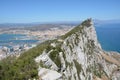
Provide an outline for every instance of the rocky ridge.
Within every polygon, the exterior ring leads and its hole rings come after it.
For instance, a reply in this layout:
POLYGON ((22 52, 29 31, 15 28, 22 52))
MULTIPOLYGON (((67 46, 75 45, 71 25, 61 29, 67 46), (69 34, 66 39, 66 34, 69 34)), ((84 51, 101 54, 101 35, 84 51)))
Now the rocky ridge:
POLYGON ((107 52, 103 50, 102 49, 97 39, 97 37, 93 22, 91 19, 87 19, 89 20, 86 20, 76 27, 69 32, 62 36, 58 39, 56 39, 50 42, 50 45, 45 49, 44 49, 43 53, 36 57, 35 60, 39 66, 38 72, 39 78, 41 80, 119 80, 120 78, 120 55, 119 53, 107 52))

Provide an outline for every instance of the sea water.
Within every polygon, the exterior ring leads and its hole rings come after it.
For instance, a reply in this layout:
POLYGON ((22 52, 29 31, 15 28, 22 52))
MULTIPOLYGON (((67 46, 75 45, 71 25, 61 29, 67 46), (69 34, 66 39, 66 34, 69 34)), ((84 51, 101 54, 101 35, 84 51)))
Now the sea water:
POLYGON ((17 45, 31 44, 33 44, 39 41, 37 40, 32 36, 30 36, 19 34, 0 34, 0 47, 5 47, 3 46, 7 47, 11 47, 17 45))
POLYGON ((102 24, 96 25, 96 30, 99 42, 100 42, 103 49, 107 51, 115 51, 120 52, 120 23, 105 23, 107 24, 102 24))

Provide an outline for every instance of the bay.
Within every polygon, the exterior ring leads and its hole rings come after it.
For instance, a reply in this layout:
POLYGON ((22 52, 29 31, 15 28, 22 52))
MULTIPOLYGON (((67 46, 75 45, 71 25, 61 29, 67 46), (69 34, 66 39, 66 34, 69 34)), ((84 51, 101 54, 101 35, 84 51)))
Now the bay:
POLYGON ((0 34, 0 46, 3 47, 3 46, 10 47, 17 45, 31 44, 33 44, 39 41, 37 40, 35 40, 33 36, 29 36, 20 34, 0 34))

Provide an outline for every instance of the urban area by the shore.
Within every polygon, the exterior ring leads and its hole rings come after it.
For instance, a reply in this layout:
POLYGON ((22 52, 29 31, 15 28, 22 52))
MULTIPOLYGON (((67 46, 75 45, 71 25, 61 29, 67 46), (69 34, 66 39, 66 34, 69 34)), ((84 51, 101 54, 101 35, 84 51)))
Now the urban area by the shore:
POLYGON ((8 56, 18 56, 25 51, 27 51, 27 50, 32 48, 39 44, 40 43, 46 40, 49 40, 57 38, 62 35, 69 31, 74 27, 72 25, 71 27, 67 26, 65 27, 64 25, 64 28, 53 27, 53 28, 42 30, 35 30, 31 31, 33 30, 21 29, 11 29, 7 30, 3 29, 0 28, 0 34, 7 34, 5 33, 10 34, 20 34, 30 36, 34 36, 36 41, 37 40, 39 41, 37 43, 27 44, 26 43, 22 45, 16 44, 18 45, 14 45, 10 48, 6 46, 2 46, 0 49, 0 60, 7 57, 8 56))

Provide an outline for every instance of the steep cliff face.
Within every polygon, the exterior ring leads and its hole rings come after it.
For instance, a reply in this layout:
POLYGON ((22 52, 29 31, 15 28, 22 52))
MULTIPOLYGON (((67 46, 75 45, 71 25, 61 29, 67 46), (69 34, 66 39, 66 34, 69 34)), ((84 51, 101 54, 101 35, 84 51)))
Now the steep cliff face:
POLYGON ((120 64, 120 60, 118 60, 120 57, 120 55, 117 53, 112 54, 112 53, 107 52, 103 51, 97 39, 96 32, 94 26, 94 25, 91 19, 89 19, 85 21, 60 38, 50 42, 52 43, 45 49, 41 55, 35 58, 35 60, 38 64, 39 65, 38 74, 40 78, 40 79, 45 80, 85 80, 111 80, 109 79, 115 80, 119 80, 120 78, 120 72, 119 68, 120 64))

